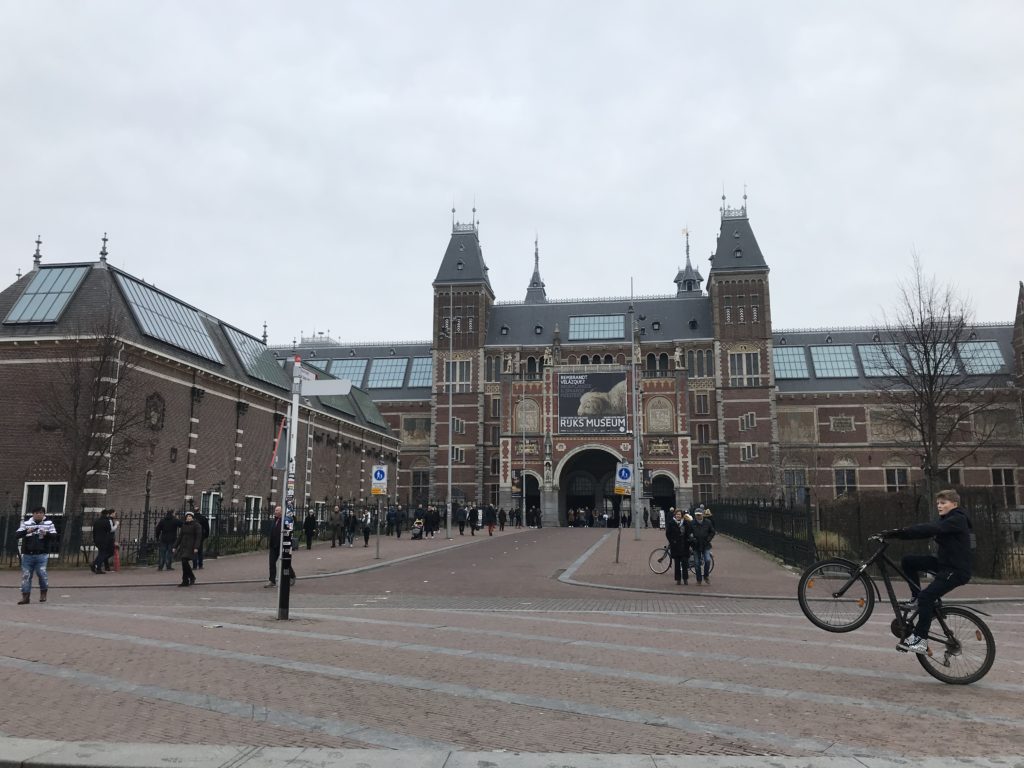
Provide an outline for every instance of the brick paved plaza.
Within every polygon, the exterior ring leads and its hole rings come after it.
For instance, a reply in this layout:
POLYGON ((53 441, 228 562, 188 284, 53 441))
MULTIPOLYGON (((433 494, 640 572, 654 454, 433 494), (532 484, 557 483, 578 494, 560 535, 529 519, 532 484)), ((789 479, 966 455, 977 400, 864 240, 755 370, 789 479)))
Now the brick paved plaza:
MULTIPOLYGON (((1024 639, 1024 590, 1019 586, 972 584, 957 592, 962 599, 1001 598, 985 606, 998 646, 997 662, 984 681, 965 687, 943 685, 926 674, 913 657, 896 652, 883 605, 866 627, 847 635, 830 635, 806 621, 794 600, 797 573, 726 537, 716 539, 717 566, 710 586, 675 587, 670 574, 655 576, 647 568, 647 554, 664 540, 660 531, 622 532, 619 564, 615 564, 615 531, 570 529, 523 530, 422 541, 384 539, 379 562, 373 548, 333 548, 322 542, 295 555, 300 581, 292 593, 290 621, 276 621, 276 592, 264 588, 266 552, 207 561, 195 588, 176 589, 176 575, 141 569, 105 575, 52 569, 49 602, 17 606, 17 571, 0 573, 6 599, 0 605, 0 665, 6 699, 0 737, 99 742, 407 750, 395 765, 415 765, 414 756, 469 752, 546 753, 805 758, 804 765, 857 757, 865 764, 900 757, 1010 757, 1024 755, 1024 639)), ((0 765, 19 765, 27 744, 7 738, 0 765)), ((621 758, 603 765, 653 765, 621 758)))

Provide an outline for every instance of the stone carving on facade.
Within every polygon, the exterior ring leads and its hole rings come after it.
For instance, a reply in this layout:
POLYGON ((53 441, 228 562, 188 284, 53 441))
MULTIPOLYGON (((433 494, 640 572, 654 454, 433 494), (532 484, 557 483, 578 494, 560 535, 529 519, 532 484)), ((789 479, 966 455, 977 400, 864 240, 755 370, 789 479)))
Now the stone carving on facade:
POLYGON ((547 347, 544 352, 543 358, 545 367, 551 367, 553 364, 553 357, 551 347, 547 347))
POLYGON ((649 404, 647 408, 647 429, 652 432, 673 432, 673 410, 672 405, 667 398, 661 397, 655 397, 649 404))
POLYGON ((673 356, 675 370, 681 370, 683 367, 683 351, 681 347, 677 345, 674 349, 673 356))
POLYGON ((662 438, 657 438, 647 441, 648 453, 653 456, 663 456, 672 454, 672 444, 668 439, 662 438))

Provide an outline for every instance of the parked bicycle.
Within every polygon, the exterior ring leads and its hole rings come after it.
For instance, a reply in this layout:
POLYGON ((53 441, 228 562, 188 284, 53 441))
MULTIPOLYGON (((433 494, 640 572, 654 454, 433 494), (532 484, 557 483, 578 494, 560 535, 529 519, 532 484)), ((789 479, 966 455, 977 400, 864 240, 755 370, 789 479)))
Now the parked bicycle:
MULTIPOLYGON (((869 541, 879 543, 878 549, 864 562, 859 564, 840 558, 827 559, 814 564, 804 571, 798 584, 798 600, 803 613, 814 625, 831 632, 850 632, 864 625, 871 616, 877 595, 881 601, 880 591, 867 570, 874 564, 878 568, 894 613, 889 629, 901 642, 912 633, 917 612, 916 607, 904 606, 898 600, 889 573, 890 569, 911 587, 911 581, 885 553, 888 543, 883 536, 876 534, 869 537, 869 541)), ((987 615, 977 609, 964 606, 943 605, 940 599, 935 605, 935 619, 940 631, 932 630, 926 639, 929 645, 928 652, 915 654, 926 671, 941 682, 963 685, 978 681, 991 669, 995 658, 995 642, 992 632, 978 614, 987 615)))
MULTIPOLYGON (((652 551, 649 556, 649 568, 656 574, 665 574, 672 566, 672 558, 669 546, 665 545, 652 551)), ((689 572, 696 574, 695 554, 691 551, 689 562, 689 572)), ((714 570, 715 563, 713 553, 710 557, 709 569, 709 573, 714 570)))

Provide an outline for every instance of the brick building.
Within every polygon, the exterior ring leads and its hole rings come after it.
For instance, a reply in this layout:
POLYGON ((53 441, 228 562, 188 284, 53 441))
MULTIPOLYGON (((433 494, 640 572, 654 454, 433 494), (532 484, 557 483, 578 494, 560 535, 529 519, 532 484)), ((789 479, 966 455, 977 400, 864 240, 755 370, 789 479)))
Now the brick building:
MULTIPOLYGON (((296 351, 319 368, 364 387, 403 443, 399 472, 399 499, 409 504, 452 497, 508 507, 518 506, 519 474, 525 477, 526 505, 542 508, 547 524, 564 521, 569 508, 610 508, 616 462, 639 466, 654 505, 667 507, 743 494, 829 499, 853 489, 900 489, 921 478, 920 455, 909 442, 880 428, 885 377, 877 366, 878 328, 783 331, 772 327, 769 269, 743 208, 722 207, 718 239, 706 282, 687 251, 672 294, 626 298, 555 300, 548 298, 535 245, 532 272, 522 301, 495 301, 476 223, 455 223, 433 284, 433 313, 429 341, 348 345, 322 336, 274 350, 282 358, 296 351), (641 439, 639 462, 634 457, 634 382, 641 439)), ((1019 503, 1023 453, 1021 435, 1024 352, 1024 311, 1018 306, 1014 322, 970 327, 954 358, 965 381, 983 380, 999 394, 998 427, 982 449, 948 473, 951 484, 995 485, 1011 505, 1019 503)), ((964 425, 966 444, 973 439, 974 422, 964 425)))
MULTIPOLYGON (((45 504, 52 514, 103 508, 201 508, 215 522, 223 509, 233 509, 231 526, 253 529, 283 495, 284 442, 274 461, 277 440, 291 400, 291 360, 277 360, 262 340, 183 302, 106 263, 106 245, 95 263, 44 264, 38 242, 33 268, 0 293, 0 386, 4 406, 0 414, 0 499, 8 511, 45 504), (83 453, 102 453, 78 495, 69 462, 80 460, 66 446, 80 439, 83 453), (87 396, 74 398, 67 385, 71 382, 87 396), (72 418, 67 412, 74 404, 80 413, 72 418)), ((369 466, 379 463, 396 467, 400 444, 367 394, 356 388, 346 397, 304 398, 300 406, 296 474, 296 502, 317 508, 370 494, 369 466)))

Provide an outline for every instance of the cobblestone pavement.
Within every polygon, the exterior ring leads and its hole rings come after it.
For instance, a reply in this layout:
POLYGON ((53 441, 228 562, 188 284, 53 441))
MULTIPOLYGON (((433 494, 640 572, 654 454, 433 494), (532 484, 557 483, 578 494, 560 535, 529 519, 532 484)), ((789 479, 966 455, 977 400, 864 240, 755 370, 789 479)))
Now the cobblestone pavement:
POLYGON ((710 586, 680 587, 647 569, 647 554, 662 541, 658 531, 624 532, 616 564, 614 531, 526 529, 487 536, 382 543, 383 561, 374 560, 375 548, 333 549, 322 543, 295 557, 300 580, 292 593, 290 621, 276 621, 276 592, 264 588, 266 553, 207 561, 196 588, 173 589, 174 577, 148 568, 107 575, 53 570, 49 602, 17 606, 14 572, 0 574, 7 600, 0 604, 0 664, 8 703, 0 727, 3 736, 74 741, 234 744, 274 747, 587 753, 648 755, 787 756, 792 758, 1016 756, 1024 753, 1020 703, 1024 685, 1024 590, 1018 586, 968 584, 962 598, 1001 598, 984 607, 998 643, 997 662, 984 681, 965 687, 944 685, 928 676, 912 656, 896 653, 882 606, 860 631, 838 635, 819 631, 804 618, 793 598, 797 575, 762 555, 722 536, 716 539, 717 566, 710 586))

